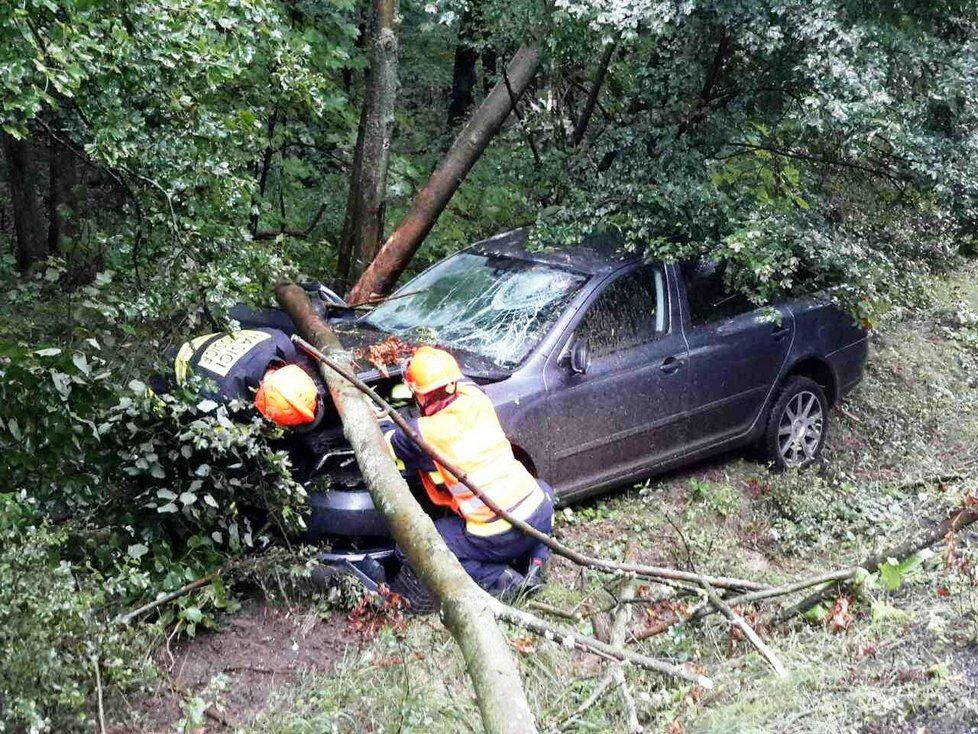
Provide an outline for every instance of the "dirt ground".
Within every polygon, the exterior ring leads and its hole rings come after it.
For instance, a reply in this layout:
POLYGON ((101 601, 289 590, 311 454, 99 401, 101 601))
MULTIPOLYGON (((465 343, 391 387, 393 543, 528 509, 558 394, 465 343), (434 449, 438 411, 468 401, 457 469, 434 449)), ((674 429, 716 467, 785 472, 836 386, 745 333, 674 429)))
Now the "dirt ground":
POLYGON ((361 638, 349 631, 346 616, 343 612, 320 613, 303 606, 285 606, 252 600, 227 619, 222 629, 202 633, 159 651, 158 666, 162 675, 155 691, 131 698, 126 717, 128 723, 111 727, 112 734, 144 734, 170 732, 186 717, 186 706, 208 704, 204 714, 209 729, 235 728, 246 724, 268 704, 270 698, 280 688, 294 684, 302 675, 328 675, 347 654, 355 654, 361 638))

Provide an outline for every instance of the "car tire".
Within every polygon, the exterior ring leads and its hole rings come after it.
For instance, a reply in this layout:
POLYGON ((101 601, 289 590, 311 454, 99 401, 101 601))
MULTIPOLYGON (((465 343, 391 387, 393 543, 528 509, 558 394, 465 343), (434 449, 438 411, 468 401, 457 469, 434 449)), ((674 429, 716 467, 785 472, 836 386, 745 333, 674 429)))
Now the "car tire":
POLYGON ((816 463, 819 459, 828 433, 829 411, 829 402, 823 388, 813 380, 801 375, 793 375, 784 382, 770 411, 766 429, 762 441, 762 447, 765 457, 774 471, 780 472, 790 469, 802 469, 816 463))
POLYGON ((438 600, 423 583, 418 577, 409 564, 403 562, 391 586, 391 590, 410 603, 409 612, 413 614, 426 615, 436 612, 439 607, 438 600))

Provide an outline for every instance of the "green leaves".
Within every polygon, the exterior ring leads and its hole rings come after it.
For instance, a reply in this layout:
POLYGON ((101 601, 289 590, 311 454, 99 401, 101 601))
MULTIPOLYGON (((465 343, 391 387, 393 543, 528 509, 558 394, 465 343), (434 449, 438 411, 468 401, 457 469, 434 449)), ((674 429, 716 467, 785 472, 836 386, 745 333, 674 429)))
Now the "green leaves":
POLYGON ((889 558, 880 566, 879 570, 880 578, 886 591, 894 591, 900 588, 908 575, 915 569, 920 566, 927 554, 919 553, 915 553, 901 562, 894 558, 889 558))
POLYGON ((955 39, 972 36, 978 18, 972 6, 957 5, 907 21, 907 15, 827 0, 810 3, 762 0, 742 3, 696 2, 683 5, 591 0, 558 4, 554 53, 561 58, 596 63, 599 40, 611 34, 620 44, 586 145, 571 151, 562 132, 575 124, 579 109, 558 102, 537 108, 528 120, 544 161, 534 188, 551 206, 542 214, 541 242, 574 241, 591 229, 619 229, 636 249, 666 259, 707 257, 728 261, 733 285, 755 302, 827 289, 854 314, 865 319, 916 297, 922 273, 947 266, 967 241, 976 221, 978 100, 973 53, 955 39), (920 69, 941 69, 941 73, 921 74, 920 69))

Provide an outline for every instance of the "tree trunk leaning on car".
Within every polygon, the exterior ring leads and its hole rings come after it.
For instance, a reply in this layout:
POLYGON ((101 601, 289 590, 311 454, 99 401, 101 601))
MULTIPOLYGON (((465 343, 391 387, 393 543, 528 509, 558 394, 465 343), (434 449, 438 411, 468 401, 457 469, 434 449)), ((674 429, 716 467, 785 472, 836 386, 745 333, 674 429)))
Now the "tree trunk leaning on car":
MULTIPOLYGON (((356 388, 332 370, 322 366, 321 371, 342 420, 345 435, 351 444, 374 502, 384 515, 396 541, 423 582, 440 599, 442 619, 461 649, 477 698, 486 732, 535 732, 536 728, 514 657, 497 623, 492 599, 472 581, 455 556, 447 550, 431 519, 418 504, 393 462, 373 411, 356 388)), ((279 302, 291 315, 300 333, 322 351, 346 365, 350 358, 329 327, 314 313, 304 292, 296 286, 280 285, 276 290, 279 302)))
POLYGON ((466 176, 513 109, 513 104, 529 86, 539 65, 541 54, 541 45, 535 41, 522 46, 515 54, 506 69, 510 90, 502 80, 497 84, 471 117, 412 204, 400 223, 387 239, 376 256, 347 295, 347 301, 354 305, 366 302, 374 295, 384 295, 389 292, 466 176))

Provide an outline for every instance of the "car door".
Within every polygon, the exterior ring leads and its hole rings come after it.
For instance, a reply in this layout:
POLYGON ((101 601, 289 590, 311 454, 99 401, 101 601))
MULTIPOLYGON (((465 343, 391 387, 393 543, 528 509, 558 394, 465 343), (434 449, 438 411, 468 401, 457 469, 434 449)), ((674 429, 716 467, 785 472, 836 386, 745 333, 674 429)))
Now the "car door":
POLYGON ((689 403, 688 448, 690 452, 742 436, 752 428, 777 380, 789 352, 794 334, 794 320, 790 310, 782 306, 758 309, 745 298, 726 291, 722 267, 707 261, 684 263, 678 268, 685 291, 684 327, 689 349, 689 403))
POLYGON ((615 483, 682 451, 684 442, 682 427, 687 375, 685 341, 670 312, 670 290, 665 269, 657 263, 638 266, 613 278, 592 297, 576 323, 570 324, 566 340, 545 366, 551 459, 549 476, 561 496, 577 495, 615 483), (579 344, 586 343, 591 358, 585 369, 574 369, 572 354, 579 344))

